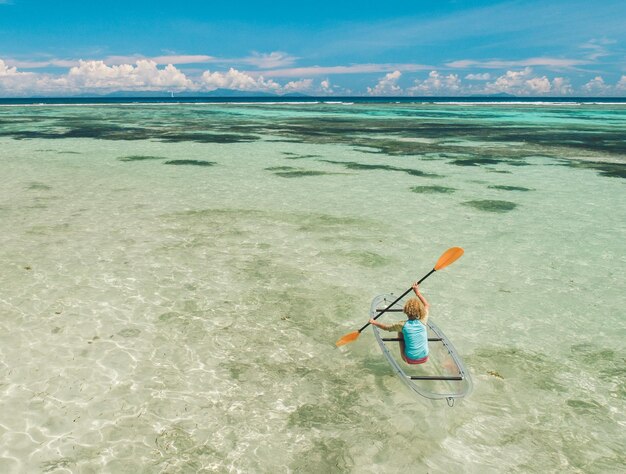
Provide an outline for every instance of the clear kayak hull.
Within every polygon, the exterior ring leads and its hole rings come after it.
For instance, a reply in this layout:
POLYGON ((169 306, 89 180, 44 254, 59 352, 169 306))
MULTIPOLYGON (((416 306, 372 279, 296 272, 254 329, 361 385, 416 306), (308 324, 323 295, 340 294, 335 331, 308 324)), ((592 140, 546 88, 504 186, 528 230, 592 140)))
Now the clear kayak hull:
MULTIPOLYGON (((412 391, 421 396, 430 399, 446 399, 450 405, 457 399, 465 397, 472 391, 472 381, 470 375, 457 351, 443 332, 436 324, 429 320, 427 324, 429 343, 429 359, 425 364, 411 365, 403 361, 400 351, 397 333, 384 331, 373 325, 372 326, 375 337, 385 357, 391 366, 393 371, 412 391)), ((374 318, 378 314, 396 299, 391 293, 374 297, 370 310, 370 317, 374 318)), ((407 318, 402 311, 405 299, 401 299, 389 311, 379 318, 391 322, 399 321, 407 318)))

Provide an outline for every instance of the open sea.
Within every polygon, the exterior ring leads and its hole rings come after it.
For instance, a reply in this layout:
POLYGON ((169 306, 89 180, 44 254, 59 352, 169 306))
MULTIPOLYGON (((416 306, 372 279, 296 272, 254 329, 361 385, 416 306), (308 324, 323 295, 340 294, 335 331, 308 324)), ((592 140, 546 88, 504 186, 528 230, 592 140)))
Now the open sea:
POLYGON ((475 473, 528 472, 619 473, 626 467, 626 100, 548 102, 426 101, 193 102, 151 101, 4 101, 0 110, 0 473, 297 473, 475 473), (336 340, 367 323, 370 302, 378 293, 401 293, 431 269, 441 254, 453 245, 465 248, 465 256, 423 282, 422 289, 431 304, 431 317, 453 342, 473 377, 474 391, 453 406, 416 397, 390 369, 368 327, 356 342, 336 349, 336 340))

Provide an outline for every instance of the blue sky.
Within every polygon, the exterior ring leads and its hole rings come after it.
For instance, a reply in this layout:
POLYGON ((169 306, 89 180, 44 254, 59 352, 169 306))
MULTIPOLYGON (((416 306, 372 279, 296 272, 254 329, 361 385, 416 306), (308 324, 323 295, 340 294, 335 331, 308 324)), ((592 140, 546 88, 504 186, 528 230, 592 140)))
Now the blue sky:
POLYGON ((0 96, 41 95, 69 95, 88 92, 105 93, 116 90, 208 91, 219 88, 279 93, 298 92, 320 95, 461 95, 505 92, 518 95, 549 96, 571 95, 592 96, 626 96, 626 4, 623 0, 573 1, 388 1, 379 3, 348 1, 326 2, 274 0, 270 2, 155 1, 97 1, 0 0, 0 96))

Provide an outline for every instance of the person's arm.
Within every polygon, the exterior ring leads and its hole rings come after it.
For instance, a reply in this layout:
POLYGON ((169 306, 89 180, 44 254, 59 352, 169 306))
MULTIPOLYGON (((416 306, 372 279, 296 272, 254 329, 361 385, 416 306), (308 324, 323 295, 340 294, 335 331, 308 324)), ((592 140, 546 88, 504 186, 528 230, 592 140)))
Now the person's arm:
POLYGON ((390 331, 397 332, 401 331, 405 321, 392 324, 387 324, 379 322, 373 319, 369 319, 369 323, 378 327, 386 331, 390 331))
POLYGON ((428 313, 429 308, 429 304, 425 298, 421 293, 419 290, 419 286, 418 283, 414 283, 412 287, 416 295, 422 302, 423 303, 426 310, 428 313))
POLYGON ((384 330, 388 330, 389 326, 388 324, 382 323, 375 320, 371 318, 369 321, 369 323, 379 328, 384 330))

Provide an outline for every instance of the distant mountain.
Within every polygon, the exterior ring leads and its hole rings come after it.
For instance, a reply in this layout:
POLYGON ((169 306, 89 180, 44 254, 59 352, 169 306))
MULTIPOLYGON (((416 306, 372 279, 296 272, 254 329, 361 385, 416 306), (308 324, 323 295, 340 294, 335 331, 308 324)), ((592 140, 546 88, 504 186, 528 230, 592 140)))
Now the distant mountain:
POLYGON ((105 94, 89 93, 83 93, 73 97, 86 98, 152 98, 169 97, 170 93, 166 92, 156 91, 117 91, 105 94))
POLYGON ((293 92, 291 93, 284 94, 280 97, 310 97, 312 96, 303 93, 297 92, 293 92))
POLYGON ((258 91, 245 91, 219 88, 208 92, 196 92, 190 91, 186 92, 174 93, 174 97, 275 97, 279 96, 276 94, 258 91))

